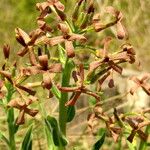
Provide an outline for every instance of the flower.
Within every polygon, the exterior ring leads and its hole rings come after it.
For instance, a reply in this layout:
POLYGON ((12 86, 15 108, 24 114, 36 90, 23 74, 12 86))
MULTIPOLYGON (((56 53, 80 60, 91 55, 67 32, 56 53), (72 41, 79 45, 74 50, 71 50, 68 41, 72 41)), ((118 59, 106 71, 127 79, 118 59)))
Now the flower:
POLYGON ((82 93, 84 93, 88 95, 92 96, 98 101, 100 100, 100 96, 97 94, 88 89, 84 86, 84 73, 83 64, 80 64, 79 67, 78 72, 73 72, 73 76, 75 80, 75 82, 78 82, 78 86, 74 87, 62 87, 58 86, 58 89, 62 92, 72 92, 74 93, 72 98, 66 103, 66 106, 71 106, 75 105, 76 102, 82 93))
POLYGON ((42 84, 43 88, 45 88, 49 90, 51 88, 52 84, 51 77, 50 73, 57 73, 61 72, 62 68, 62 65, 60 63, 56 63, 51 65, 48 64, 48 56, 46 55, 42 55, 38 57, 39 63, 37 63, 34 65, 30 67, 24 68, 22 70, 22 74, 25 75, 32 75, 41 74, 39 73, 43 74, 43 79, 42 84))
POLYGON ((144 74, 142 78, 141 76, 141 79, 138 78, 134 76, 129 79, 132 80, 136 85, 136 86, 130 89, 130 93, 133 95, 138 88, 141 87, 149 96, 150 94, 150 85, 147 81, 149 80, 150 76, 150 74, 144 74))
POLYGON ((58 26, 59 30, 61 31, 63 35, 61 36, 57 36, 46 40, 45 43, 51 45, 49 46, 53 46, 64 42, 65 44, 65 48, 67 52, 67 56, 70 58, 74 57, 75 55, 74 50, 73 41, 77 41, 82 42, 80 43, 86 42, 86 38, 82 35, 73 33, 69 33, 69 29, 65 24, 61 23, 59 23, 58 26))
POLYGON ((14 99, 12 100, 7 104, 8 108, 11 107, 18 109, 20 112, 16 120, 16 124, 19 125, 21 125, 25 123, 25 114, 27 114, 33 117, 35 117, 38 112, 38 110, 36 109, 31 109, 27 107, 34 102, 36 100, 35 97, 33 98, 27 100, 29 101, 25 102, 21 102, 20 99, 14 99))

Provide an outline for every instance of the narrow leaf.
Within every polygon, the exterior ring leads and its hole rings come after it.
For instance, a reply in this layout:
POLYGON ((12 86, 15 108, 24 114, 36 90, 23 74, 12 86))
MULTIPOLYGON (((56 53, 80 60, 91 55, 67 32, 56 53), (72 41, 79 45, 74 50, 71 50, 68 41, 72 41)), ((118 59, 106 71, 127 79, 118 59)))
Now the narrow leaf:
POLYGON ((21 150, 32 150, 32 125, 28 130, 26 134, 22 143, 21 150))
POLYGON ((105 140, 106 133, 104 132, 100 139, 95 143, 92 150, 100 150, 100 149, 102 146, 105 140))

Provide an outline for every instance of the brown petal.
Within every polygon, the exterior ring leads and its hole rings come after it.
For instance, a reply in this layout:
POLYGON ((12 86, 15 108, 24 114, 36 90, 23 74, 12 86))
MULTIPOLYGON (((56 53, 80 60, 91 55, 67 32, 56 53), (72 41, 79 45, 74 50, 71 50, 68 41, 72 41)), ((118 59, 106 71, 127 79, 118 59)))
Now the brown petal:
POLYGON ((53 64, 49 67, 48 71, 49 69, 49 72, 58 73, 62 71, 62 65, 59 63, 55 63, 57 64, 53 64))
POLYGON ((35 55, 34 50, 35 49, 31 48, 27 51, 29 51, 29 58, 31 65, 36 66, 37 64, 36 56, 35 55))
POLYGON ((34 45, 34 44, 38 37, 41 37, 39 36, 43 35, 44 32, 40 29, 37 29, 35 30, 30 33, 31 39, 29 43, 27 44, 30 45, 34 45))
POLYGON ((25 115, 24 117, 25 113, 24 110, 21 110, 18 117, 17 118, 16 123, 17 125, 21 125, 25 123, 25 115))
POLYGON ((48 6, 49 5, 48 2, 44 2, 40 3, 37 3, 36 6, 37 10, 40 10, 38 11, 43 12, 48 6))
POLYGON ((98 80, 98 82, 100 86, 100 88, 103 83, 107 78, 110 74, 110 72, 108 72, 102 77, 100 77, 102 78, 98 80))
POLYGON ((65 8, 63 4, 58 0, 58 1, 54 3, 54 4, 58 10, 63 11, 64 11, 65 8))
POLYGON ((66 103, 65 106, 74 106, 76 102, 81 94, 81 92, 76 92, 73 98, 66 103))
POLYGON ((134 138, 136 134, 136 130, 134 129, 130 132, 132 133, 128 136, 127 140, 132 143, 134 138))
POLYGON ((109 63, 109 64, 113 69, 114 70, 120 74, 122 74, 122 71, 123 69, 112 61, 107 62, 109 63))
POLYGON ((50 73, 46 72, 48 73, 44 73, 43 76, 42 87, 48 89, 48 90, 51 89, 52 85, 52 83, 50 73))
POLYGON ((150 97, 150 84, 146 84, 146 82, 143 86, 142 84, 142 88, 150 97))
POLYGON ((142 130, 138 130, 137 132, 140 137, 143 141, 147 141, 148 135, 143 132, 142 130))
POLYGON ((41 55, 43 56, 39 56, 39 62, 41 66, 44 70, 47 70, 48 68, 48 56, 46 55, 41 55))
POLYGON ((117 35, 118 39, 124 39, 126 35, 125 30, 125 29, 119 20, 117 23, 117 35))
POLYGON ((141 79, 141 82, 145 82, 146 81, 150 78, 150 74, 148 73, 146 73, 146 75, 145 73, 141 79))
POLYGON ((69 33, 69 29, 66 24, 62 23, 60 23, 59 22, 58 27, 62 32, 63 33, 69 33))
POLYGON ((31 40, 28 34, 21 29, 20 28, 16 28, 15 30, 16 34, 16 36, 20 38, 21 40, 22 38, 25 43, 25 44, 29 44, 27 43, 31 40))
POLYGON ((114 7, 110 6, 109 6, 107 7, 106 8, 106 12, 114 16, 114 17, 118 17, 119 13, 119 11, 117 11, 114 7))
POLYGON ((94 15, 92 21, 94 23, 96 23, 100 21, 100 14, 98 13, 94 15))
POLYGON ((13 82, 11 78, 12 78, 10 73, 6 71, 0 71, 0 74, 6 78, 7 78, 8 81, 13 84, 13 82))
POLYGON ((62 37, 64 36, 56 36, 58 37, 49 38, 51 39, 47 40, 47 44, 50 44, 48 45, 53 46, 61 43, 65 41, 66 40, 62 37))
POLYGON ((67 52, 67 56, 70 58, 73 58, 75 56, 74 49, 72 41, 65 40, 65 48, 67 52))
POLYGON ((20 100, 18 99, 14 99, 10 101, 7 105, 7 107, 13 107, 18 109, 22 109, 20 108, 26 103, 20 103, 20 100))
POLYGON ((67 39, 71 41, 76 40, 82 43, 85 43, 87 40, 84 36, 79 34, 75 34, 73 33, 69 39, 67 39))
POLYGON ((58 9, 54 4, 54 7, 58 15, 63 22, 66 18, 66 17, 65 13, 59 10, 61 8, 58 9))
POLYGON ((115 142, 117 142, 120 134, 121 132, 121 128, 117 127, 111 127, 110 130, 112 136, 115 142))
POLYGON ((31 109, 27 108, 25 109, 25 113, 26 113, 31 116, 34 117, 36 116, 39 111, 35 109, 31 109))
POLYGON ((29 94, 34 96, 36 92, 36 91, 33 90, 25 86, 20 85, 16 84, 15 86, 20 89, 28 93, 29 94))
POLYGON ((10 46, 7 44, 6 43, 3 47, 3 52, 5 59, 8 59, 9 58, 10 50, 10 46))
POLYGON ((100 32, 102 30, 106 28, 106 25, 102 24, 101 22, 98 22, 93 24, 94 26, 94 28, 96 32, 100 32))
POLYGON ((21 56, 22 58, 26 53, 27 55, 28 49, 27 45, 26 47, 22 48, 18 53, 17 51, 17 55, 21 56))
POLYGON ((48 31, 51 32, 52 30, 52 28, 48 25, 47 25, 45 21, 41 19, 40 18, 37 22, 40 29, 44 31, 48 31))

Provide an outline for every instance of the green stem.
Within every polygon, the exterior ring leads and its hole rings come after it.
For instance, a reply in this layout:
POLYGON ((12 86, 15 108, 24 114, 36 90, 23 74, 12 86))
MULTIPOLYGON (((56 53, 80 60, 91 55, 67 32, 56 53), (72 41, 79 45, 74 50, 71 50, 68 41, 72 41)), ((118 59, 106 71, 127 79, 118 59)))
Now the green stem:
MULTIPOLYGON (((139 147, 139 150, 146 150, 147 145, 147 141, 145 141, 141 140, 139 147)), ((148 135, 150 129, 150 125, 149 124, 146 128, 145 133, 148 135)))
MULTIPOLYGON (((8 128, 9 132, 9 141, 10 145, 9 146, 10 150, 16 150, 15 137, 15 133, 14 118, 14 110, 15 109, 11 108, 9 110, 8 108, 7 115, 8 128)), ((9 103, 11 99, 14 92, 13 89, 12 85, 9 83, 8 82, 7 91, 8 89, 7 99, 7 103, 9 103)))
MULTIPOLYGON (((61 98, 59 104, 59 123, 61 132, 65 135, 66 135, 66 130, 67 114, 67 107, 65 105, 66 101, 67 103, 68 98, 68 94, 67 92, 63 93, 65 92, 61 92, 61 98)), ((73 65, 72 61, 71 61, 67 59, 65 65, 65 67, 62 74, 62 87, 67 87, 69 85, 70 79, 71 71, 73 67, 73 65)))

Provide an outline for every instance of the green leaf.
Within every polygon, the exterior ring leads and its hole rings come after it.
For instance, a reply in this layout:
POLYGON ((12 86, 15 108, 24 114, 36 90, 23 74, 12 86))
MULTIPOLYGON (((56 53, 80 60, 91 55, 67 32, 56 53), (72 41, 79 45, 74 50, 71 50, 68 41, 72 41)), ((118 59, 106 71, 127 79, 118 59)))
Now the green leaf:
POLYGON ((21 150, 32 150, 32 125, 28 130, 26 134, 22 143, 21 150))
POLYGON ((65 137, 61 132, 58 125, 57 121, 54 117, 48 116, 47 117, 45 120, 46 126, 48 127, 49 131, 52 135, 53 141, 55 145, 60 147, 61 146, 66 146, 68 143, 67 139, 65 137))
POLYGON ((53 84, 52 89, 51 87, 51 92, 55 95, 58 100, 60 100, 61 96, 61 94, 57 87, 53 84))
POLYGON ((130 143, 127 139, 127 143, 129 150, 137 150, 137 149, 133 143, 130 143))
POLYGON ((20 126, 15 124, 17 123, 14 123, 14 133, 16 133, 18 131, 19 127, 20 126))
POLYGON ((1 133, 1 130, 0 132, 0 140, 3 140, 9 147, 9 142, 7 138, 1 133))
POLYGON ((105 140, 106 133, 104 132, 100 139, 95 143, 92 150, 100 150, 100 149, 102 146, 105 140))
POLYGON ((64 48, 60 45, 58 45, 59 55, 60 62, 61 62, 63 66, 63 68, 66 62, 66 56, 64 48))
POLYGON ((67 110, 67 122, 71 122, 73 119, 75 115, 75 106, 69 106, 67 110))

